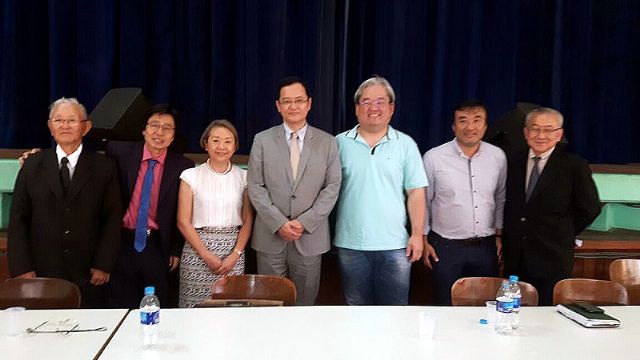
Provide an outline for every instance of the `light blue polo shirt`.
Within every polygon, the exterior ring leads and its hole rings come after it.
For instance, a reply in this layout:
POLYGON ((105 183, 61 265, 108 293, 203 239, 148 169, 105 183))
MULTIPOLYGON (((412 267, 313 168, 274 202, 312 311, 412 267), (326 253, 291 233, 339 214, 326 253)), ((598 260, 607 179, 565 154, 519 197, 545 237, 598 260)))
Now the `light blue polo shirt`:
POLYGON ((374 147, 370 147, 357 133, 358 126, 336 136, 342 167, 342 183, 337 206, 336 231, 334 242, 337 247, 359 250, 389 250, 405 248, 409 237, 407 230, 408 221, 405 190, 426 187, 428 183, 419 149, 411 137, 389 126, 387 133, 374 147))

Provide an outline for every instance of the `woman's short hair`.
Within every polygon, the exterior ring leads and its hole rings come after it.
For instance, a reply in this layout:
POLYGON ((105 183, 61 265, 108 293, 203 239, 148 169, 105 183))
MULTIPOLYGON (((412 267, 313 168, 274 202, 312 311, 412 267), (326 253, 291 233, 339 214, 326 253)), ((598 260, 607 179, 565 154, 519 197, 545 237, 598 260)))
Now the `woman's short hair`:
POLYGON ((227 129, 233 134, 235 142, 235 150, 237 151, 239 147, 239 140, 237 131, 234 125, 229 121, 225 119, 218 119, 212 121, 206 128, 201 136, 200 140, 200 144, 203 149, 205 149, 211 132, 213 128, 217 127, 221 127, 227 129))

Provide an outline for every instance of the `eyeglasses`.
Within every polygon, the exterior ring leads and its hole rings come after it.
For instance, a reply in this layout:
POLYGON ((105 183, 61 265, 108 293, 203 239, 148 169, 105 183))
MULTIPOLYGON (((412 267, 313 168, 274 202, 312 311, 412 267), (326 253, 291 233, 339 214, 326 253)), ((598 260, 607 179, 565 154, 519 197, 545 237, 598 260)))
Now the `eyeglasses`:
POLYGON ((50 120, 52 124, 58 127, 60 127, 64 125, 62 124, 67 124, 72 127, 78 126, 81 122, 84 122, 88 120, 86 119, 81 120, 79 119, 66 119, 56 118, 50 120))
POLYGON ((71 333, 90 332, 106 331, 108 329, 106 327, 102 327, 86 329, 78 329, 79 325, 76 320, 68 319, 57 321, 51 321, 47 320, 35 327, 30 327, 26 329, 26 332, 35 334, 40 333, 60 333, 67 334, 71 333))
POLYGON ((169 125, 161 125, 160 123, 154 122, 152 123, 148 123, 146 126, 154 132, 158 132, 161 128, 163 131, 167 131, 167 132, 175 130, 175 129, 176 128, 169 125))
POLYGON ((309 99, 308 98, 303 100, 301 99, 297 99, 293 100, 289 99, 282 100, 278 100, 278 102, 282 105, 287 108, 291 107, 292 105, 296 105, 297 107, 301 107, 307 103, 309 99))
POLYGON ((550 135, 554 132, 558 130, 563 129, 561 127, 553 129, 549 128, 529 127, 531 128, 527 128, 529 133, 535 136, 535 135, 539 135, 541 134, 545 136, 549 136, 550 135))
POLYGON ((374 106, 379 107, 386 105, 390 102, 389 101, 385 99, 374 99, 376 100, 368 99, 364 99, 359 101, 359 105, 360 105, 364 107, 369 108, 374 106))

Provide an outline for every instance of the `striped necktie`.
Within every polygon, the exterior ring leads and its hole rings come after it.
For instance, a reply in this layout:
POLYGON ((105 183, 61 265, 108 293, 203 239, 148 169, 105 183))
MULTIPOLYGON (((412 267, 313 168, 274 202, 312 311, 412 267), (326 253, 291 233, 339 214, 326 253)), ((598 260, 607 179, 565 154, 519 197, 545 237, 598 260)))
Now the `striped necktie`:
POLYGON ((538 165, 541 158, 541 157, 536 156, 532 158, 534 162, 530 176, 526 192, 526 201, 528 201, 537 183, 539 176, 539 170, 538 165))

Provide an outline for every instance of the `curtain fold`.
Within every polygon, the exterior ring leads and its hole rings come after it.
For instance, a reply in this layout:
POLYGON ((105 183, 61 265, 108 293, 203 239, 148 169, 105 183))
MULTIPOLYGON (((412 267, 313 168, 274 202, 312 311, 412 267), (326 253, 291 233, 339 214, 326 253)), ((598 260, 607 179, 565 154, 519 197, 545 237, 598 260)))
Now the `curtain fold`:
POLYGON ((67 0, 8 0, 0 2, 0 147, 20 148, 50 145, 50 137, 45 125, 48 103, 62 96, 76 96, 91 110, 111 87, 140 87, 152 101, 173 103, 181 112, 179 130, 191 151, 199 151, 198 138, 210 119, 227 118, 238 127, 242 153, 249 153, 254 134, 280 122, 274 103, 278 81, 286 75, 298 75, 306 80, 313 99, 310 123, 336 135, 356 124, 352 97, 359 83, 374 73, 388 78, 399 96, 392 126, 414 137, 423 152, 454 137, 451 131, 452 107, 470 97, 486 102, 491 122, 523 100, 557 108, 565 115, 565 132, 574 151, 597 163, 640 162, 639 122, 634 117, 640 98, 640 1, 513 0, 306 0, 234 0, 103 0, 89 1, 67 0))

